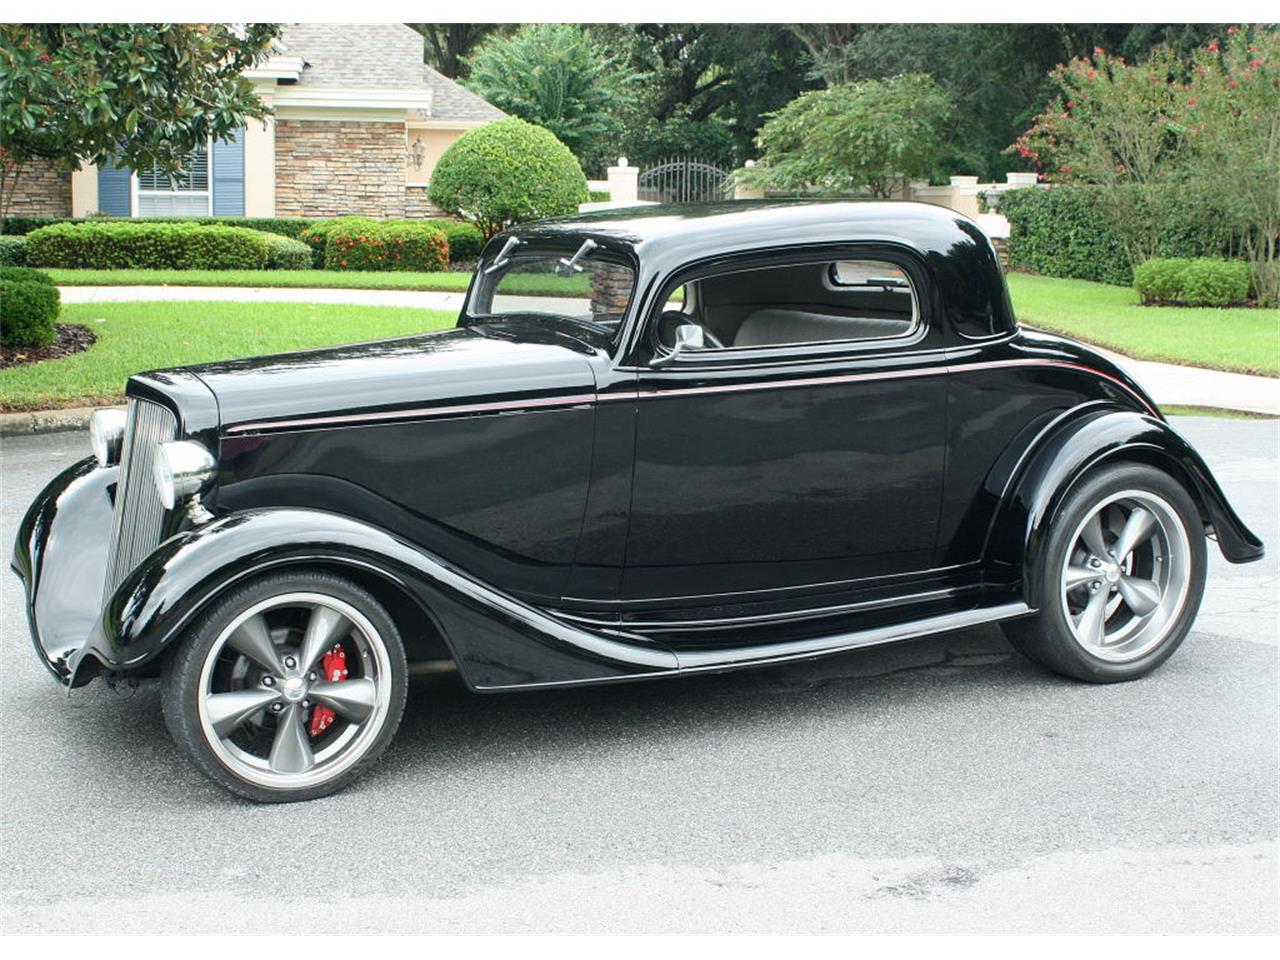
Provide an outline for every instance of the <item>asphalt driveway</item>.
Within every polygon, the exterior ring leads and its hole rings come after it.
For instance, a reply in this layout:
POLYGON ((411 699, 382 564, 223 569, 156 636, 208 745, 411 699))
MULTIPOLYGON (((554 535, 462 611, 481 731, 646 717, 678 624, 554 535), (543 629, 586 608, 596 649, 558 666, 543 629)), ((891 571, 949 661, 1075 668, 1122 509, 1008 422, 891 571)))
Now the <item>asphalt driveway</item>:
MULTIPOLYGON (((342 795, 302 805, 263 808, 234 800, 189 767, 166 737, 153 684, 125 700, 96 683, 66 698, 31 654, 16 577, 0 585, 0 931, 108 932, 845 931, 1276 932, 1280 609, 1277 423, 1185 419, 1176 424, 1204 452, 1238 509, 1271 549, 1265 562, 1233 568, 1212 548, 1209 588, 1197 627, 1177 655, 1151 678, 1127 685, 1090 687, 1049 676, 1012 653, 997 629, 980 629, 773 670, 608 688, 477 697, 446 678, 415 679, 401 733, 376 771, 342 795)), ((25 505, 55 470, 88 451, 84 433, 3 439, 2 536, 6 554, 25 505)))

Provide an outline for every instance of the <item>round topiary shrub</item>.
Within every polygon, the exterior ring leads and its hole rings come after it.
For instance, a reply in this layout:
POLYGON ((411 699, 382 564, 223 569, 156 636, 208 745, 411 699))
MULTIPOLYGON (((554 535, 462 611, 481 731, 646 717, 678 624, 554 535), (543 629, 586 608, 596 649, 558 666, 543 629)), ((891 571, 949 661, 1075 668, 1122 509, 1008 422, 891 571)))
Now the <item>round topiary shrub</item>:
POLYGON ((52 343, 56 336, 55 324, 60 308, 59 291, 51 283, 31 280, 0 278, 0 345, 7 347, 41 347, 52 343))
POLYGON ((10 266, 0 267, 0 281, 21 282, 33 282, 51 286, 55 285, 51 276, 43 271, 28 267, 10 266))
POLYGON ((432 202, 441 209, 477 225, 487 238, 516 223, 574 213, 588 199, 587 179, 574 155, 549 131, 514 117, 475 128, 463 134, 445 151, 433 171, 429 191, 432 202))
POLYGON ((305 270, 313 267, 312 248, 304 242, 282 235, 268 234, 268 251, 266 264, 267 270, 305 270))
POLYGON ((25 236, 0 235, 0 266, 20 266, 26 263, 26 240, 25 236))

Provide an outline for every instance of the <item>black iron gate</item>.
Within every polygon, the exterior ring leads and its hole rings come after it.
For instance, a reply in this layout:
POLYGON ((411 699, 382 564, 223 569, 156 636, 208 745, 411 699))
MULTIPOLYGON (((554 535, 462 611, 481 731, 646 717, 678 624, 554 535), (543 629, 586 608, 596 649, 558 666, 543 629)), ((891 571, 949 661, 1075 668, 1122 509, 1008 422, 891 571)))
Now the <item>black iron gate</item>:
POLYGON ((686 157, 669 159, 640 173, 638 179, 638 200, 665 203, 691 203, 708 202, 726 199, 730 196, 729 172, 714 165, 686 157))

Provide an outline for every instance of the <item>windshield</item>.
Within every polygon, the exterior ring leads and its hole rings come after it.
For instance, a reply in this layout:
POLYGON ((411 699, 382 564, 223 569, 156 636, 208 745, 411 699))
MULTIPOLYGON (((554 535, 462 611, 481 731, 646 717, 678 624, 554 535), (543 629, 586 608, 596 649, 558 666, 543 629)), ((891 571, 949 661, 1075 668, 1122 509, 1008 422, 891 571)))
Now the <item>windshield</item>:
POLYGON ((480 262, 478 276, 466 308, 466 315, 473 320, 490 320, 516 316, 571 321, 611 340, 617 335, 634 287, 635 277, 633 269, 618 259, 592 250, 578 256, 573 250, 528 250, 517 247, 505 257, 501 254, 480 262))

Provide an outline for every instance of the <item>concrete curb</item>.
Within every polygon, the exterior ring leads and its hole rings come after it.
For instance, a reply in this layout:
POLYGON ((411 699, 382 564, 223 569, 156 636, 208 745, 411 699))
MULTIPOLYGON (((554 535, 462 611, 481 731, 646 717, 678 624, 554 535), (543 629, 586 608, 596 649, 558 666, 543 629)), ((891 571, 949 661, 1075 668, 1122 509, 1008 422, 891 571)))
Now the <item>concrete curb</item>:
POLYGON ((92 412, 100 407, 79 407, 52 410, 8 413, 0 413, 0 436, 15 436, 87 429, 92 412))

